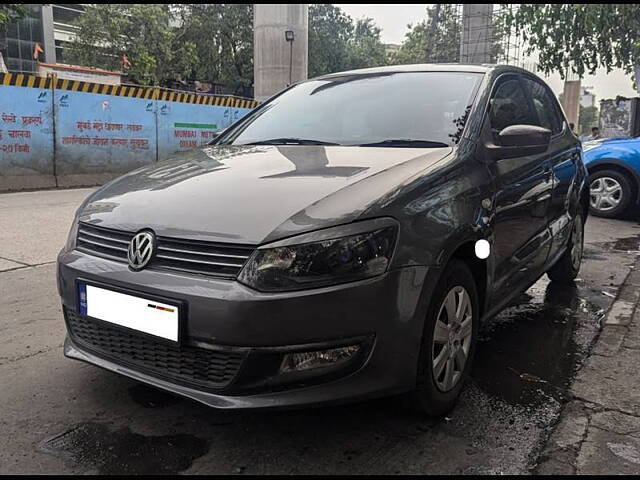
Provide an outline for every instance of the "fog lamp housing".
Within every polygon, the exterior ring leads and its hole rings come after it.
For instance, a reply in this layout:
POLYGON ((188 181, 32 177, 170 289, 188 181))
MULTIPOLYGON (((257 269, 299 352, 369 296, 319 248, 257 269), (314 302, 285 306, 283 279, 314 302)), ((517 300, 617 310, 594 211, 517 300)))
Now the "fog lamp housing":
POLYGON ((305 371, 318 368, 330 366, 336 366, 347 362, 356 356, 361 349, 361 345, 351 345, 332 349, 303 352, 288 353, 284 355, 280 368, 280 373, 305 371))

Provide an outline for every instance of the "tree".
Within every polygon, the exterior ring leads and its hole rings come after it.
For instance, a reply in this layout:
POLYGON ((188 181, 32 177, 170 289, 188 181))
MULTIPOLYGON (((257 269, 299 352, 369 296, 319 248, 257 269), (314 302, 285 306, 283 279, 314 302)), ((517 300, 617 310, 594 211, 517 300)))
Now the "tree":
MULTIPOLYGON (((0 37, 4 36, 5 29, 8 24, 22 19, 27 13, 26 7, 21 4, 4 4, 0 6, 0 37)), ((2 52, 0 51, 0 73, 7 73, 7 71, 2 52)), ((0 50, 5 49, 7 45, 0 44, 0 50)))
POLYGON ((436 63, 459 62, 460 50, 461 22, 454 4, 439 4, 427 8, 427 19, 414 25, 408 24, 409 31, 405 35, 405 39, 400 49, 388 59, 391 64, 436 63))
MULTIPOLYGON (((463 28, 462 19, 456 4, 436 4, 426 9, 427 19, 414 25, 408 24, 409 31, 405 35, 405 39, 399 50, 390 56, 388 61, 392 64, 433 63, 455 63, 460 61, 460 48, 463 28)), ((490 62, 497 62, 504 52, 503 39, 508 35, 504 16, 500 14, 493 14, 492 22, 490 62)))
POLYGON ((522 4, 511 13, 506 16, 508 23, 523 35, 523 39, 528 42, 527 53, 539 52, 539 67, 546 75, 557 70, 564 79, 569 71, 581 77, 586 73, 592 74, 600 67, 605 67, 608 73, 614 68, 622 68, 627 73, 631 73, 635 65, 640 64, 640 5, 631 3, 627 4, 522 4))
POLYGON ((354 28, 351 18, 338 7, 328 4, 311 4, 309 8, 308 65, 308 76, 313 77, 347 69, 349 57, 349 41, 352 37, 354 28))
POLYGON ((120 68, 121 55, 126 55, 131 64, 128 74, 133 82, 149 85, 167 85, 173 81, 184 81, 194 79, 224 84, 231 93, 248 96, 252 94, 253 74, 253 29, 251 4, 95 4, 86 6, 86 12, 75 22, 78 28, 75 40, 70 46, 68 55, 71 61, 84 65, 111 69, 120 68))
POLYGON ((358 19, 356 23, 338 7, 328 4, 311 4, 309 8, 309 57, 308 72, 310 77, 339 71, 385 65, 385 48, 380 38, 381 30, 371 18, 358 19))
MULTIPOLYGON (((111 69, 120 68, 121 55, 126 55, 131 64, 128 74, 133 81, 143 84, 166 84, 170 81, 192 79, 222 83, 231 93, 247 96, 253 95, 253 8, 251 4, 94 4, 87 5, 85 14, 78 18, 76 38, 69 47, 68 58, 72 61, 83 65, 111 69)), ((385 64, 385 50, 380 38, 381 31, 370 18, 365 18, 355 22, 339 8, 329 4, 310 5, 309 14, 309 75, 314 76, 337 71, 385 64)))
POLYGON ((24 4, 4 4, 0 6, 0 30, 6 25, 13 22, 22 19, 26 14, 26 9, 24 4))
POLYGON ((194 78, 205 81, 214 81, 224 84, 231 93, 247 96, 252 95, 253 75, 253 4, 185 4, 181 14, 185 33, 183 38, 195 45, 197 59, 193 67, 194 78))
POLYGON ((125 54, 131 64, 128 73, 132 81, 145 85, 158 85, 174 79, 179 80, 190 74, 195 60, 195 44, 184 40, 184 26, 174 27, 171 23, 181 7, 167 4, 86 4, 85 13, 74 22, 77 29, 75 38, 70 44, 67 55, 70 61, 86 66, 113 69, 121 69, 121 58, 125 54))
POLYGON ((350 39, 349 46, 348 68, 350 69, 371 67, 384 65, 386 56, 385 47, 380 38, 381 30, 370 17, 357 20, 352 38, 350 39))

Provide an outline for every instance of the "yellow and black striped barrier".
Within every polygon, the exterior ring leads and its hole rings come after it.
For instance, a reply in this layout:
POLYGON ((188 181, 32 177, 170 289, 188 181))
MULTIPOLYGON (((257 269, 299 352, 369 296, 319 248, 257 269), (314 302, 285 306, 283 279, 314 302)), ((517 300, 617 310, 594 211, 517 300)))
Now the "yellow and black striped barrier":
POLYGON ((51 77, 40 77, 22 74, 0 73, 0 85, 7 86, 14 86, 36 88, 51 88, 51 77))
POLYGON ((79 92, 137 98, 173 102, 240 108, 254 108, 260 103, 256 100, 232 96, 212 95, 178 91, 156 87, 148 87, 124 85, 114 85, 95 83, 76 80, 62 79, 49 76, 43 77, 18 73, 0 73, 0 85, 36 88, 54 88, 58 90, 65 90, 79 92))

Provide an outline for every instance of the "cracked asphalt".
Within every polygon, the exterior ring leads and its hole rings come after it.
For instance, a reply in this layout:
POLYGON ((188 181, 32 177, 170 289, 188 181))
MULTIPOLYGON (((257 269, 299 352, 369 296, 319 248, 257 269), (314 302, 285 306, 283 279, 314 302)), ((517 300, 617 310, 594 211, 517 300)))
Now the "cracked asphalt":
MULTIPOLYGON (((410 409, 404 396, 335 407, 285 411, 220 412, 145 386, 95 367, 63 358, 64 326, 55 284, 55 258, 64 241, 75 209, 91 189, 0 194, 0 334, 3 340, 0 346, 0 474, 130 473, 200 473, 233 474, 306 473, 329 474, 367 473, 442 474, 471 473, 532 473, 546 462, 558 433, 547 443, 564 405, 563 418, 577 419, 564 430, 584 438, 580 425, 625 424, 625 418, 608 418, 617 414, 597 409, 584 412, 594 404, 576 402, 572 384, 580 365, 579 381, 584 372, 607 370, 588 358, 608 309, 624 283, 637 256, 640 229, 637 220, 608 220, 588 218, 584 264, 575 287, 558 287, 543 277, 507 309, 482 327, 475 368, 458 404, 442 421, 428 420, 410 409)), ((624 442, 608 439, 617 459, 634 454, 624 442)), ((574 463, 596 455, 585 450, 574 463)), ((619 358, 613 353, 598 362, 615 362, 619 358)))

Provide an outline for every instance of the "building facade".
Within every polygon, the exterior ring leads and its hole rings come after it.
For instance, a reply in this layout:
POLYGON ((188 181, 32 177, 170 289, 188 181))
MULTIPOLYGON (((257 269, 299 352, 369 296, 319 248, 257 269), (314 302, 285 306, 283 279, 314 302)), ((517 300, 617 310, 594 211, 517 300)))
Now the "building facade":
POLYGON ((43 50, 39 57, 40 60, 50 64, 65 63, 64 54, 66 44, 73 39, 74 29, 72 22, 84 12, 84 6, 76 4, 25 4, 26 14, 24 18, 7 26, 4 31, 0 31, 0 50, 8 71, 32 73, 37 71, 37 63, 34 57, 34 49, 37 42, 43 50))
POLYGON ((596 103, 595 95, 590 91, 592 87, 582 87, 580 97, 580 105, 583 107, 592 107, 597 106, 596 103))

